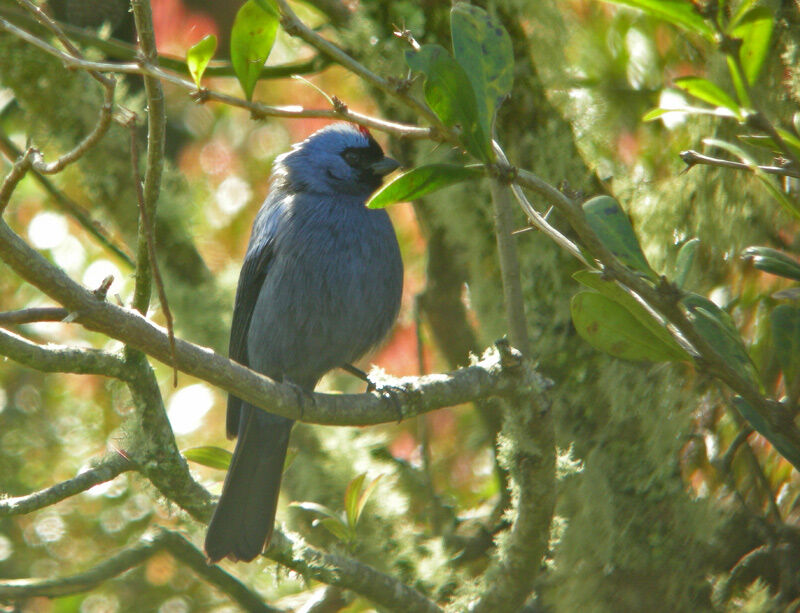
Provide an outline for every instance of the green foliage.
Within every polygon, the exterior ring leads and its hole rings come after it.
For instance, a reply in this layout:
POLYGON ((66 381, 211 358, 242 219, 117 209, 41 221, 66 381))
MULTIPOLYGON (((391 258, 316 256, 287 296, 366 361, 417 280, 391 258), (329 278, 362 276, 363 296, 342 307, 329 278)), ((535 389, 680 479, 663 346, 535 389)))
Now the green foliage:
POLYGON ((484 170, 479 166, 462 166, 451 164, 430 164, 416 167, 397 177, 374 193, 368 201, 367 206, 374 209, 383 208, 399 202, 410 202, 428 194, 454 184, 473 179, 478 179, 484 176, 484 170))
POLYGON ((208 64, 215 54, 217 47, 217 37, 213 34, 206 36, 188 50, 186 56, 186 60, 191 76, 199 89, 203 75, 208 64))
POLYGON ((640 10, 647 14, 670 23, 681 28, 701 35, 710 41, 713 37, 713 29, 701 15, 695 9, 691 2, 684 0, 605 0, 612 3, 632 7, 640 10))
POLYGON ((657 276, 645 258, 629 219, 616 200, 608 196, 597 196, 584 203, 583 208, 588 223, 604 244, 623 264, 652 278, 657 276))
POLYGON ((800 263, 778 250, 767 247, 748 247, 742 254, 743 259, 752 259, 754 267, 768 273, 797 281, 800 281, 800 263))
POLYGON ((252 98, 253 91, 274 43, 279 23, 279 13, 272 0, 248 0, 238 11, 232 28, 230 45, 231 59, 236 75, 248 101, 252 98))
POLYGON ((188 460, 204 466, 222 470, 227 470, 230 464, 232 456, 230 451, 214 446, 201 446, 182 450, 182 455, 188 460))
POLYGON ((774 16, 769 8, 765 6, 759 6, 748 11, 732 24, 731 36, 742 41, 739 55, 747 81, 751 86, 755 83, 761 72, 770 47, 774 23, 774 16))

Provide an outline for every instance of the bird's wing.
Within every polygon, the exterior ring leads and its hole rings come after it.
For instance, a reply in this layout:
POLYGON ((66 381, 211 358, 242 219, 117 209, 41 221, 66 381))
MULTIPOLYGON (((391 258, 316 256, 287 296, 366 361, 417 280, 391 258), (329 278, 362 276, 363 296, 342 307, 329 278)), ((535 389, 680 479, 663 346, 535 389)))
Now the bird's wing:
MULTIPOLYGON (((253 231, 255 236, 251 240, 239 278, 232 321, 229 348, 229 357, 241 364, 248 366, 247 336, 252 315, 272 257, 272 247, 273 239, 269 223, 259 224, 261 220, 257 220, 253 231)), ((229 393, 227 410, 226 431, 229 438, 235 437, 238 431, 242 400, 229 393)))

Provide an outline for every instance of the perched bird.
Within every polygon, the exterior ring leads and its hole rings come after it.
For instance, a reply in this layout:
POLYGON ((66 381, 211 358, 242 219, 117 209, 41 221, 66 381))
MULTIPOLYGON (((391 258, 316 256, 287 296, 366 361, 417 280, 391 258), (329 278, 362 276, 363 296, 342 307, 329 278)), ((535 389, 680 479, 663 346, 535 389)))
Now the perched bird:
MULTIPOLYGON (((354 362, 386 337, 398 313, 402 290, 403 268, 396 236, 386 211, 366 209, 365 200, 381 185, 383 177, 400 165, 386 156, 367 130, 351 124, 334 124, 321 129, 274 161, 270 191, 255 219, 236 294, 229 350, 231 358, 276 380, 287 381, 311 392, 325 372, 354 362)), ((229 394, 227 413, 227 435, 238 439, 218 505, 210 523, 205 542, 205 550, 212 563, 226 557, 248 562, 261 553, 272 534, 284 460, 293 420, 265 412, 229 394)))

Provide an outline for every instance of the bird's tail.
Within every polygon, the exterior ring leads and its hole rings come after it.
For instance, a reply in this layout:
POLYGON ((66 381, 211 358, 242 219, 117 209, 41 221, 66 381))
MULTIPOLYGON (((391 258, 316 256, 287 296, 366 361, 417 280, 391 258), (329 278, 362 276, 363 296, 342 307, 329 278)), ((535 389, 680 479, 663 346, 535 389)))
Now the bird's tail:
POLYGON ((284 462, 293 421, 285 418, 273 415, 243 403, 238 439, 224 484, 221 496, 208 528, 205 543, 205 550, 211 562, 216 562, 227 556, 235 560, 250 561, 260 554, 269 541, 272 534, 284 462))

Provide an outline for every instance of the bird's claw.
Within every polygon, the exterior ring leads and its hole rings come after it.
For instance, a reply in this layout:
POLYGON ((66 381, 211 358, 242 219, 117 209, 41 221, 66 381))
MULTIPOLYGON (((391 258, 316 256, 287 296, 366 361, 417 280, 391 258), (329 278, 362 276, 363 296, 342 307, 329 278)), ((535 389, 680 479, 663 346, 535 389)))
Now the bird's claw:
POLYGON ((392 385, 379 385, 368 379, 367 392, 376 392, 383 398, 388 399, 392 404, 396 412, 398 423, 403 421, 404 415, 402 408, 401 397, 407 392, 403 387, 392 385))

